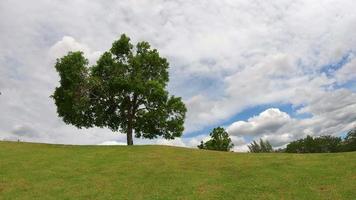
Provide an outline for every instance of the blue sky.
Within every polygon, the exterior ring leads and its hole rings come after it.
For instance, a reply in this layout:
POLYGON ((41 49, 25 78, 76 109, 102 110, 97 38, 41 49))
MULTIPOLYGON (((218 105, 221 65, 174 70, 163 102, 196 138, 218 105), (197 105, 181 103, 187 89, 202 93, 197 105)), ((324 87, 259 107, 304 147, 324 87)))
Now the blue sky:
POLYGON ((34 2, 13 1, 0 1, 0 90, 2 94, 0 98, 0 139, 72 144, 125 144, 125 135, 98 128, 79 130, 72 126, 63 123, 56 113, 55 105, 49 97, 58 83, 58 76, 53 67, 56 59, 71 51, 82 50, 92 65, 123 32, 129 35, 134 43, 143 40, 147 41, 170 62, 170 82, 168 86, 170 93, 182 97, 188 109, 183 137, 168 141, 158 138, 154 140, 134 139, 135 144, 161 144, 194 147, 202 140, 206 140, 210 130, 217 126, 225 127, 235 143, 235 151, 246 151, 248 143, 252 140, 261 138, 270 140, 274 147, 281 147, 293 140, 310 135, 315 136, 327 134, 341 135, 356 125, 356 39, 354 35, 356 29, 355 0, 346 0, 341 3, 336 0, 315 1, 303 0, 283 0, 265 1, 261 0, 213 1, 165 1, 161 0, 149 1, 99 1, 91 2, 80 0, 61 2, 38 1, 34 2))

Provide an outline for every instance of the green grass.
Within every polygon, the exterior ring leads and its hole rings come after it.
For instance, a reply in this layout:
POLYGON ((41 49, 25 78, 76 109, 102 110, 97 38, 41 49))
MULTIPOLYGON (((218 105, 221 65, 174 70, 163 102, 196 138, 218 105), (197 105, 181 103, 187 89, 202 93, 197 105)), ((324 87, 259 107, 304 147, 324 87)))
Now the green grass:
POLYGON ((0 142, 0 199, 86 199, 213 199, 356 199, 356 152, 328 154, 256 154, 217 152, 164 146, 73 146, 4 142, 0 142))

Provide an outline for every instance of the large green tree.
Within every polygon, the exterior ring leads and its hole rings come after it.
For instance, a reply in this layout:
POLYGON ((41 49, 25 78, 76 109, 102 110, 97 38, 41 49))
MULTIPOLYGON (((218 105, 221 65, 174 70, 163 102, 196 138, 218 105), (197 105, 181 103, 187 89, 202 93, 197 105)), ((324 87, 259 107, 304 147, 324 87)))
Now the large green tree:
POLYGON ((210 134, 211 138, 210 140, 204 143, 205 142, 201 141, 201 144, 197 146, 200 149, 216 150, 221 151, 229 151, 233 146, 233 144, 228 134, 225 130, 225 129, 221 127, 216 127, 218 128, 214 128, 210 134))
POLYGON ((100 127, 107 127, 114 131, 119 131, 127 134, 127 145, 133 145, 133 134, 138 138, 147 138, 151 139, 160 136, 166 139, 171 139, 181 136, 184 129, 184 123, 186 108, 180 97, 170 96, 166 89, 169 78, 168 70, 169 64, 166 59, 161 57, 156 49, 151 49, 149 43, 145 42, 140 42, 134 47, 130 42, 130 38, 123 34, 119 39, 112 44, 112 48, 101 56, 95 65, 90 67, 88 65, 88 60, 84 57, 82 52, 70 52, 65 56, 57 60, 55 67, 60 77, 60 86, 56 88, 53 95, 57 109, 58 115, 63 118, 64 122, 75 126, 79 128, 100 127))

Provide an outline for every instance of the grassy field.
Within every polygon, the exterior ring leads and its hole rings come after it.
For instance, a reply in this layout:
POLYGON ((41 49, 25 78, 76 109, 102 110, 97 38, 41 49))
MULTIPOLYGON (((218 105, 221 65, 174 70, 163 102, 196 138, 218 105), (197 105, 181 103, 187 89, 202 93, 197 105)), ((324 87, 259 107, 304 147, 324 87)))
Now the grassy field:
POLYGON ((0 199, 97 199, 262 199, 356 199, 356 152, 348 153, 322 154, 256 154, 219 152, 162 146, 72 146, 37 144, 9 142, 0 142, 0 199))

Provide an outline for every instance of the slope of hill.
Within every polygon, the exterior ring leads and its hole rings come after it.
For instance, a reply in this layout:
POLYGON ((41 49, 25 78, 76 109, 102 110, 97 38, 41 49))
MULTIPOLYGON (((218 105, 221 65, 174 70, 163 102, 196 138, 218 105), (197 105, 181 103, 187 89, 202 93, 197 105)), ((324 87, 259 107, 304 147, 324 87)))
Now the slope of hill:
POLYGON ((218 152, 163 146, 77 146, 55 145, 7 142, 0 142, 0 199, 145 199, 356 199, 356 152, 348 153, 322 154, 258 154, 218 152))

